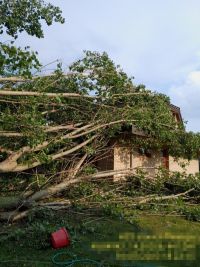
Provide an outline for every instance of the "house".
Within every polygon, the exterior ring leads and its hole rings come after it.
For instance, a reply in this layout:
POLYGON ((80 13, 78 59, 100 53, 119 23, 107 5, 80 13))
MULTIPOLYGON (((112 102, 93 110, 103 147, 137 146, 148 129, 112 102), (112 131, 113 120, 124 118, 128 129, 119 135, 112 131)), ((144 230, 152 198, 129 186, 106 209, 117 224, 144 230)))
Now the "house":
MULTIPOLYGON (((134 148, 133 150, 132 146, 127 145, 123 145, 123 141, 121 144, 120 140, 116 141, 110 145, 110 150, 97 162, 97 166, 98 170, 103 171, 108 171, 112 170, 116 171, 123 170, 130 170, 134 173, 137 169, 141 169, 147 173, 149 177, 154 177, 159 167, 163 167, 172 172, 186 172, 186 174, 194 174, 199 173, 199 159, 193 159, 189 161, 182 158, 176 159, 169 155, 167 150, 165 148, 161 151, 148 151, 141 148, 140 149, 134 148)), ((172 113, 174 117, 177 122, 183 122, 179 106, 170 105, 172 113)), ((142 136, 146 136, 142 132, 137 130, 133 125, 130 133, 132 137, 135 135, 142 136)), ((117 180, 125 175, 123 174, 115 174, 113 178, 117 180)))

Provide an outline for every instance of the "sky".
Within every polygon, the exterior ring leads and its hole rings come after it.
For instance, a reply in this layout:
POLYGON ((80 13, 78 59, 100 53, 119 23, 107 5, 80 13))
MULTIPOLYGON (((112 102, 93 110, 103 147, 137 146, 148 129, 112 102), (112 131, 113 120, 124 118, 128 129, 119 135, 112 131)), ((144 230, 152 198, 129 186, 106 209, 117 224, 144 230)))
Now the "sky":
MULTIPOLYGON (((155 91, 164 93, 170 97, 173 104, 181 108, 183 119, 188 122, 186 129, 189 131, 200 132, 200 15, 200 0, 194 0, 79 0, 45 0, 60 7, 66 20, 65 24, 55 24, 49 27, 44 24, 44 39, 39 39, 22 34, 17 42, 22 47, 29 44, 33 50, 38 51, 41 62, 45 65, 57 59, 61 60, 65 69, 74 61, 83 56, 83 50, 101 51, 106 51, 110 57, 116 64, 120 64, 124 71, 130 75, 135 77, 135 84, 145 84, 147 88, 155 91)), ((44 68, 49 71, 54 66, 50 64, 44 68)))

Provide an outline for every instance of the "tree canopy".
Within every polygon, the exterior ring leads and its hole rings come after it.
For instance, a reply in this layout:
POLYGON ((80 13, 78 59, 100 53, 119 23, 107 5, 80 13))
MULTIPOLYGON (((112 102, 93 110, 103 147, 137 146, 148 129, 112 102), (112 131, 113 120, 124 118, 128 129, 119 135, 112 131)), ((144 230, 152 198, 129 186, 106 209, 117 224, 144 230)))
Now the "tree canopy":
POLYGON ((106 53, 101 53, 86 51, 84 58, 72 64, 68 74, 63 74, 60 68, 53 75, 35 78, 31 80, 2 80, 0 118, 1 122, 0 131, 1 155, 0 172, 15 172, 27 170, 45 163, 63 158, 69 160, 73 156, 78 158, 86 152, 90 155, 96 155, 101 151, 101 147, 105 147, 111 138, 117 137, 122 131, 122 125, 133 125, 144 132, 148 138, 133 138, 132 144, 158 148, 167 147, 171 154, 191 158, 197 156, 199 144, 199 135, 185 132, 183 125, 176 125, 170 107, 170 101, 167 96, 148 90, 143 85, 135 86, 132 81, 123 71, 120 66, 116 66, 106 53))
POLYGON ((64 19, 61 14, 62 13, 59 7, 54 6, 41 0, 16 0, 12 1, 8 0, 2 0, 0 3, 0 35, 8 36, 8 41, 4 42, 0 42, 0 75, 19 75, 30 76, 32 68, 39 68, 41 65, 37 58, 37 53, 30 50, 28 45, 25 48, 17 47, 13 44, 18 37, 19 33, 25 32, 29 35, 34 36, 38 38, 43 38, 44 34, 42 28, 42 21, 45 21, 47 25, 51 25, 54 22, 64 23, 64 19))

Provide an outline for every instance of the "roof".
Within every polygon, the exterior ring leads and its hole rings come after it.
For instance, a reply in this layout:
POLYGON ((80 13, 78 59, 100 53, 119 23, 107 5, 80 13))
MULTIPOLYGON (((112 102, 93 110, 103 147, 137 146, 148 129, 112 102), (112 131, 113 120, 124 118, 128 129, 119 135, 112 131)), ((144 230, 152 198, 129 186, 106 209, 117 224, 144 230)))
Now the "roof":
POLYGON ((176 116, 179 122, 181 122, 183 125, 183 120, 180 109, 179 107, 172 104, 170 104, 170 107, 172 111, 176 116))

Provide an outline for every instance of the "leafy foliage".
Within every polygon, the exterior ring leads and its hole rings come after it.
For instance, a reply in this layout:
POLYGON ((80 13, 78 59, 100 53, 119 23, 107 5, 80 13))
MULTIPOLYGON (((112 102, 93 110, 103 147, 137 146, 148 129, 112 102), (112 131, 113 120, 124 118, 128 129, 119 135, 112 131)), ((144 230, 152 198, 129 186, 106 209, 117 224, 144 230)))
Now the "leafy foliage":
POLYGON ((49 3, 47 4, 41 0, 34 0, 30 1, 26 0, 20 0, 14 1, 6 0, 2 0, 0 3, 1 8, 0 27, 0 31, 1 35, 4 31, 9 35, 16 39, 18 36, 18 32, 26 31, 30 35, 40 38, 44 37, 43 31, 42 29, 41 20, 44 20, 48 26, 52 24, 54 20, 56 22, 64 23, 64 19, 61 15, 61 10, 57 7, 49 3))
MULTIPOLYGON (((58 156, 62 158, 62 152, 77 148, 72 154, 77 158, 86 152, 91 159, 101 154, 102 149, 106 149, 108 142, 120 136, 121 141, 134 147, 140 147, 158 149, 166 147, 173 156, 181 156, 190 159, 198 156, 198 149, 200 145, 199 134, 185 132, 183 123, 177 124, 172 115, 169 98, 165 95, 150 91, 143 86, 135 86, 131 78, 127 76, 119 66, 115 66, 114 62, 104 53, 85 51, 85 57, 70 65, 71 75, 63 75, 61 65, 52 76, 40 77, 26 82, 10 84, 13 90, 19 92, 27 92, 25 96, 16 96, 8 95, 1 98, 2 104, 0 108, 1 131, 0 138, 2 153, 1 157, 3 162, 11 151, 22 153, 17 159, 16 166, 20 163, 24 170, 49 162, 58 156), (146 138, 130 135, 131 124, 145 134, 146 138), (29 92, 36 92, 38 96, 29 96, 29 92), (85 142, 89 142, 80 149, 77 147, 85 142), (49 97, 48 93, 54 93, 56 97, 49 97), (69 95, 77 93, 78 97, 73 97, 69 95), (93 142, 87 141, 95 137, 93 142), (69 94, 66 98, 63 94, 69 94)), ((2 84, 2 89, 6 88, 8 84, 2 84)), ((69 164, 72 157, 65 159, 69 164)))
POLYGON ((14 46, 13 45, 0 43, 0 75, 5 76, 9 76, 13 74, 19 75, 22 76, 30 77, 31 73, 31 68, 36 69, 40 66, 41 66, 37 58, 37 53, 35 53, 31 51, 27 48, 26 47, 24 51, 22 48, 14 46))
POLYGON ((6 76, 15 74, 16 75, 21 75, 30 77, 32 69, 37 68, 41 66, 37 58, 37 52, 30 51, 28 46, 23 49, 19 47, 14 46, 14 40, 18 38, 18 34, 24 31, 29 35, 38 37, 43 39, 44 35, 41 22, 44 20, 49 27, 54 22, 64 23, 64 19, 61 14, 61 10, 57 7, 49 3, 47 4, 41 0, 32 0, 34 1, 22 0, 13 1, 7 0, 2 0, 0 3, 0 34, 4 34, 13 38, 10 42, 10 44, 0 42, 0 75, 6 76))

